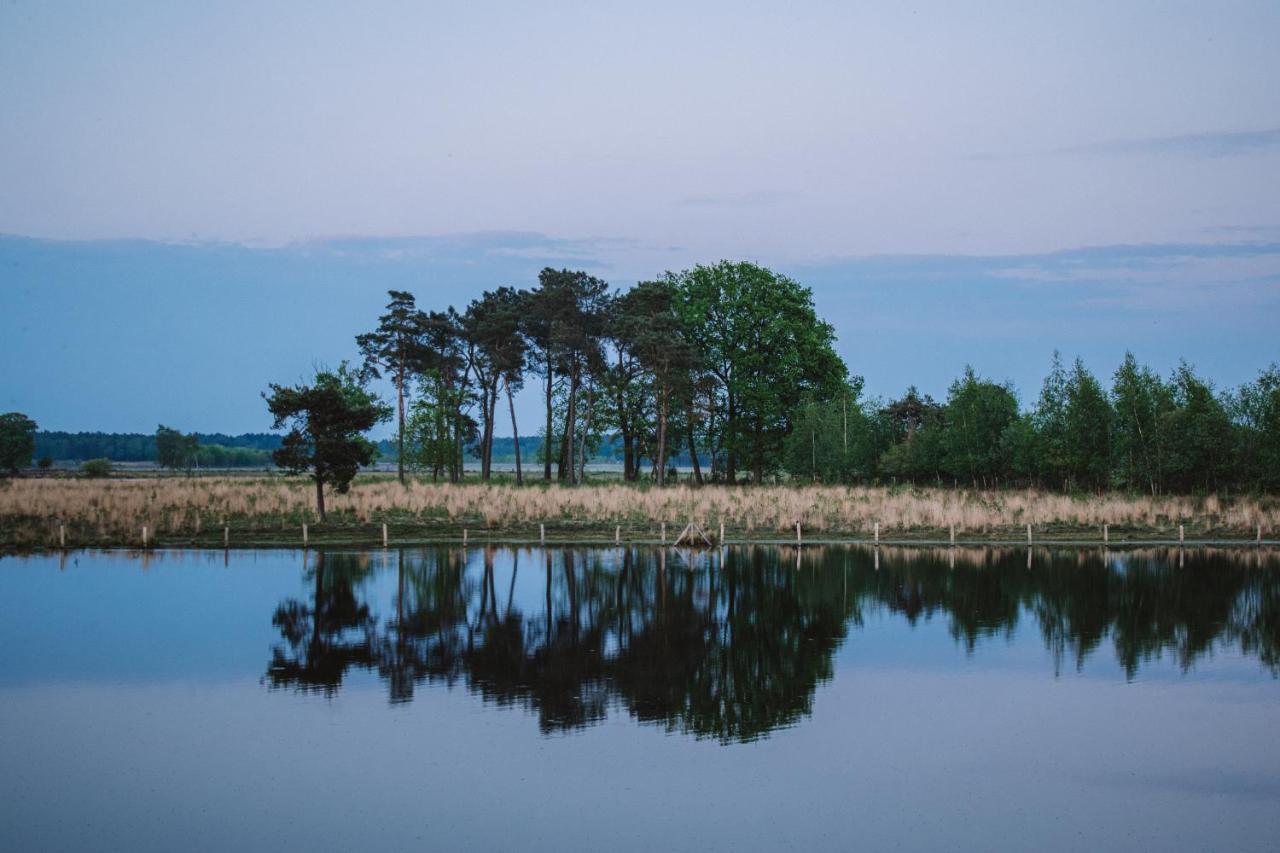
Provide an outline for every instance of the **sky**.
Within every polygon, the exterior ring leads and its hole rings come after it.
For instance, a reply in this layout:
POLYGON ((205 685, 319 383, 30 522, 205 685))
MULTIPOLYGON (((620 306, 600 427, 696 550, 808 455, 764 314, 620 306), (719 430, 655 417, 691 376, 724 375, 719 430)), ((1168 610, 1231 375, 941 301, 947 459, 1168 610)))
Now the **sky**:
MULTIPOLYGON (((239 432, 268 426, 259 391, 355 354, 353 335, 371 328, 391 287, 412 289, 425 307, 460 306, 488 286, 532 284, 542 265, 584 267, 620 287, 663 271, 726 258, 755 260, 812 286, 819 313, 835 324, 841 353, 873 394, 894 395, 912 383, 939 397, 967 362, 1033 400, 1054 348, 1108 376, 1127 348, 1164 373, 1184 357, 1222 387, 1249 380, 1280 353, 1280 51, 1280 3, 1153 2, 685 3, 67 3, 0 3, 0 360, 0 409, 25 411, 49 429, 153 430, 159 421, 189 430, 239 432)), ((526 393, 519 409, 532 425, 537 401, 526 393)))

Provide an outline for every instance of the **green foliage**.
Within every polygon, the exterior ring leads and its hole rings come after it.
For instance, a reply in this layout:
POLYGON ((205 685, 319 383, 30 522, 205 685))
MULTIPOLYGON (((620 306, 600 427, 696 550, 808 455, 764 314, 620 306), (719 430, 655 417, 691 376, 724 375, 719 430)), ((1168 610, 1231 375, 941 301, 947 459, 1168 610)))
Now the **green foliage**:
POLYGON ((952 384, 945 409, 944 466, 954 478, 988 486, 996 485, 1007 470, 1002 441, 1004 433, 1018 418, 1017 400, 1010 387, 981 379, 968 366, 963 376, 952 384))
POLYGON ((415 298, 411 293, 392 290, 386 312, 379 319, 377 328, 372 332, 357 336, 356 342, 364 358, 363 373, 364 378, 380 378, 384 371, 389 373, 397 393, 397 458, 400 480, 404 482, 404 464, 405 404, 407 389, 414 375, 428 368, 431 362, 431 351, 427 342, 430 317, 417 308, 415 298))
POLYGON ((291 425, 279 449, 273 453, 273 459, 281 468, 294 473, 310 472, 317 488, 317 509, 322 520, 325 516, 324 487, 328 485, 339 493, 346 493, 359 468, 373 463, 377 457, 377 446, 361 434, 391 417, 391 409, 365 388, 364 379, 343 362, 336 371, 322 370, 317 372, 313 385, 283 386, 272 384, 269 395, 264 393, 276 430, 291 425))
POLYGON ((50 469, 53 464, 53 459, 47 456, 41 456, 37 462, 38 468, 43 471, 50 469))
POLYGON ((81 473, 90 478, 104 478, 109 476, 112 472, 112 463, 110 459, 103 458, 84 461, 80 467, 81 473))
POLYGON ((1231 475, 1232 427, 1226 404, 1216 396, 1210 384, 1196 376, 1192 368, 1184 362, 1175 372, 1172 383, 1174 407, 1162 417, 1161 431, 1172 438, 1169 442, 1167 473, 1169 487, 1177 491, 1217 490, 1231 475))
POLYGON ((700 266, 666 277, 677 293, 677 309, 705 368, 717 385, 717 397, 723 399, 722 438, 725 478, 736 481, 740 460, 746 464, 756 482, 781 466, 784 440, 792 429, 792 420, 806 401, 832 400, 840 394, 848 370, 834 350, 834 328, 817 318, 810 290, 790 279, 754 264, 725 262, 712 266, 700 266))
POLYGON ((1235 429, 1234 456, 1237 461, 1237 472, 1243 482, 1256 490, 1280 490, 1280 369, 1274 364, 1260 372, 1258 379, 1241 387, 1230 404, 1235 429))
POLYGON ((34 439, 37 428, 36 422, 24 414, 15 411, 0 415, 0 470, 15 475, 20 468, 29 466, 35 451, 34 439))
POLYGON ((172 470, 190 471, 198 462, 199 448, 198 437, 194 434, 187 435, 163 425, 159 425, 155 437, 157 465, 172 470))

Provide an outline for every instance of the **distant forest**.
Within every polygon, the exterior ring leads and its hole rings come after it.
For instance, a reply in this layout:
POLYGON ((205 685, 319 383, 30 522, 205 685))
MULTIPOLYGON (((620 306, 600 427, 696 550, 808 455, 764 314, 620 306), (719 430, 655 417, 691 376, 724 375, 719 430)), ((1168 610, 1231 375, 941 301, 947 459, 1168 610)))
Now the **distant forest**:
MULTIPOLYGON (((74 462, 103 458, 118 462, 151 462, 157 460, 157 434, 89 432, 38 431, 35 436, 35 457, 74 462)), ((271 464, 270 453, 281 446, 282 436, 269 433, 248 433, 237 435, 217 433, 195 433, 199 443, 199 464, 205 467, 265 467, 271 464)), ((621 463, 622 448, 619 440, 612 438, 604 441, 590 460, 594 463, 621 463)), ((494 438, 494 461, 503 464, 515 462, 514 438, 494 438)), ((524 459, 534 459, 542 446, 542 438, 534 436, 521 438, 521 454, 524 459)), ((396 441, 385 439, 377 442, 381 461, 395 460, 396 441)), ((683 466, 688 465, 688 458, 676 457, 675 464, 683 466)), ((478 448, 473 448, 473 456, 478 458, 478 448)))
MULTIPOLYGON (((35 435, 35 457, 63 461, 79 461, 104 458, 117 462, 148 462, 157 460, 157 434, 86 432, 38 431, 35 435)), ((249 433, 238 435, 196 433, 199 442, 198 463, 205 467, 264 467, 270 464, 270 453, 281 445, 281 436, 267 433, 249 433)))

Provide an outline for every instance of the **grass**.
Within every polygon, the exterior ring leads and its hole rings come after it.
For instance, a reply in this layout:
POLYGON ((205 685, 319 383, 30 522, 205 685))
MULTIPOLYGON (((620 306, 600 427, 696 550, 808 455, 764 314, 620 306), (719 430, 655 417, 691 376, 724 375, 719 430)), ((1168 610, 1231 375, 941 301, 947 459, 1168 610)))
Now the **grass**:
POLYGON ((699 523, 714 536, 723 522, 729 540, 792 539, 799 521, 807 539, 870 539, 876 522, 885 541, 947 540, 952 525, 960 542, 1025 541, 1027 523, 1032 525, 1037 541, 1100 540, 1102 525, 1108 523, 1112 542, 1176 539, 1182 523, 1188 540, 1253 540, 1259 524, 1268 538, 1280 527, 1280 501, 1275 498, 1156 497, 1115 494, 1079 497, 1032 490, 1002 491, 819 486, 701 487, 678 486, 665 489, 621 484, 562 486, 465 483, 452 485, 415 480, 403 487, 391 476, 378 474, 359 477, 348 495, 328 495, 329 519, 321 525, 314 514, 314 488, 307 479, 271 476, 113 478, 109 479, 36 478, 0 481, 0 548, 7 551, 57 547, 60 527, 64 527, 68 547, 139 545, 146 524, 149 544, 221 546, 226 527, 233 546, 298 545, 303 523, 313 544, 379 543, 384 522, 394 542, 458 541, 465 527, 473 541, 535 541, 543 524, 550 541, 611 541, 617 526, 626 541, 658 541, 663 523, 670 542, 689 519, 699 523))

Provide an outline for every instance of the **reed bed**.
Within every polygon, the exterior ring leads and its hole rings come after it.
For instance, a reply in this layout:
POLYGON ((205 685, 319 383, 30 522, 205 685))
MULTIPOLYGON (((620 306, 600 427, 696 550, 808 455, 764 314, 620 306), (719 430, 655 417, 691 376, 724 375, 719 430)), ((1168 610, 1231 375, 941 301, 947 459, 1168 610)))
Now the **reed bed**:
MULTIPOLYGON (((1260 524, 1266 536, 1280 528, 1280 502, 1273 498, 1102 495, 1079 497, 1033 490, 999 491, 822 486, 696 487, 655 488, 620 484, 559 487, 411 482, 404 487, 391 478, 357 479, 347 495, 328 495, 329 517, 325 529, 357 528, 386 523, 398 526, 502 531, 531 530, 544 523, 551 531, 623 528, 652 531, 664 523, 676 529, 692 519, 712 532, 722 523, 737 535, 763 538, 792 535, 799 522, 808 537, 866 536, 878 522, 883 537, 947 536, 952 526, 963 539, 1009 537, 1031 524, 1039 537, 1065 536, 1087 530, 1094 539, 1105 523, 1113 536, 1169 534, 1184 524, 1188 537, 1252 537, 1260 524)), ((316 523, 313 486, 305 478, 181 478, 113 479, 19 479, 0 484, 0 544, 15 547, 47 545, 62 526, 72 531, 75 541, 102 544, 133 543, 146 524, 153 539, 190 540, 220 535, 224 527, 263 534, 316 523)))

